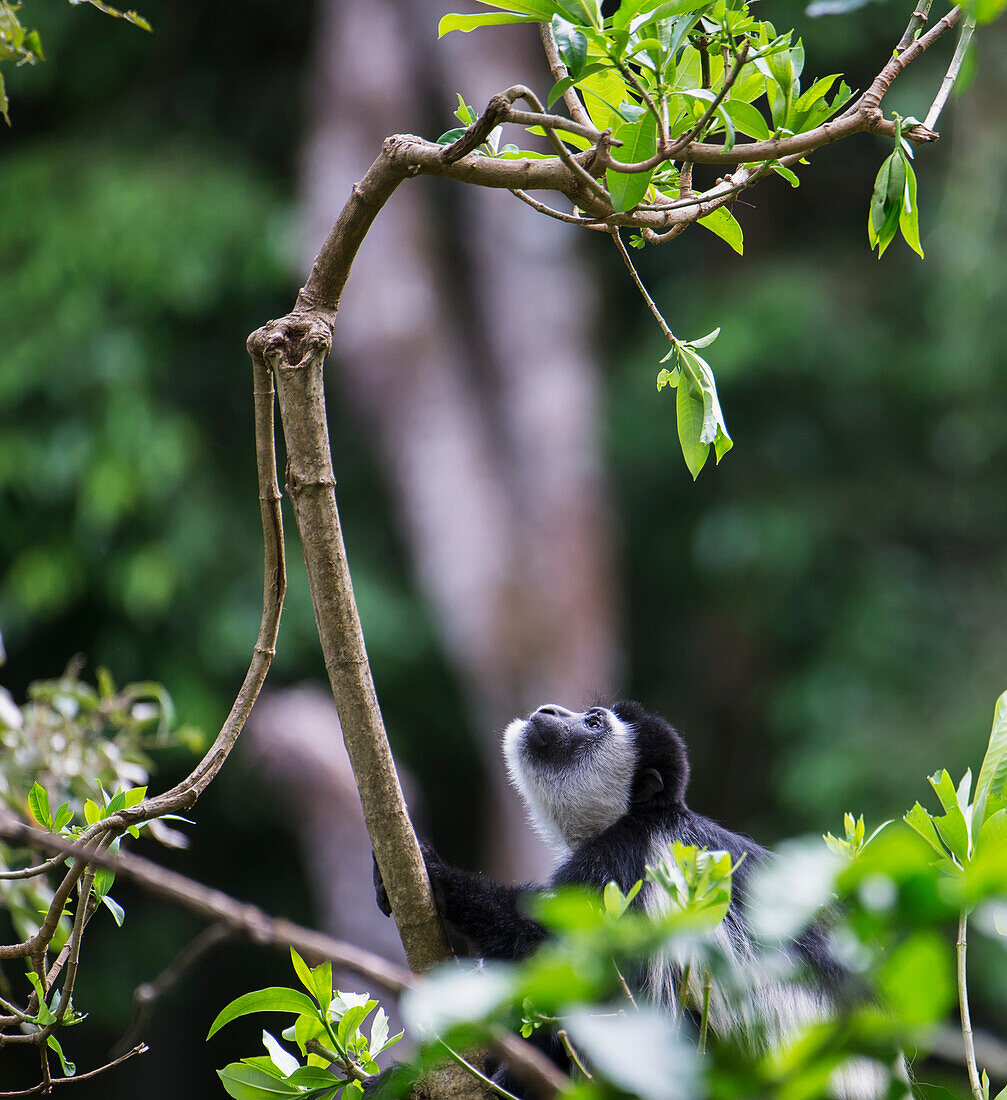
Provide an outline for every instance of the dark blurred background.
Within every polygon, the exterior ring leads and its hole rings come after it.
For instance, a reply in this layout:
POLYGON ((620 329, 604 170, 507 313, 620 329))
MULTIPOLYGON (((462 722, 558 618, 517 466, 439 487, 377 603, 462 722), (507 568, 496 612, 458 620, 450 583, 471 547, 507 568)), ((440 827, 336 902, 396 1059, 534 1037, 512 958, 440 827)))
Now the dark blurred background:
MULTIPOLYGON (((353 269, 330 367, 330 417, 340 504, 360 609, 386 722, 425 831, 451 859, 516 878, 541 873, 549 860, 504 789, 496 737, 509 716, 550 700, 576 705, 629 693, 675 721, 691 744, 693 806, 763 840, 840 827, 843 810, 866 813, 869 827, 925 798, 927 773, 979 765, 995 698, 1007 685, 1007 458, 1005 216, 1007 53, 999 27, 979 34, 974 85, 942 118, 942 142, 917 156, 925 263, 898 241, 880 264, 867 250, 867 203, 887 142, 864 135, 816 153, 797 190, 774 178, 737 203, 747 242, 743 260, 699 227, 638 261, 675 330, 687 338, 724 326, 711 354, 735 450, 692 483, 679 452, 672 397, 653 388, 663 345, 609 243, 544 220, 504 193, 475 193, 439 180, 409 181, 393 198, 353 269)), ((10 659, 1 676, 16 697, 79 652, 123 679, 162 680, 186 722, 215 732, 242 677, 259 620, 261 575, 246 334, 288 309, 316 246, 386 133, 449 130, 457 91, 476 104, 517 80, 548 89, 535 35, 522 26, 435 39, 447 0, 205 3, 147 0, 154 35, 65 4, 30 4, 49 62, 8 74, 13 124, 0 145, 0 628, 10 659)), ((292 518, 288 515, 290 586, 268 702, 229 767, 198 805, 188 853, 147 853, 263 907, 364 941, 378 925, 362 863, 340 845, 357 807, 339 777, 338 729, 323 697, 280 689, 325 679, 292 518)), ((257 1045, 258 1022, 202 1044, 215 1012, 236 993, 289 979, 283 957, 231 944, 204 960, 160 1005, 145 1035, 153 1050, 78 1096, 221 1096, 212 1070, 257 1045)), ((94 922, 76 996, 90 1019, 63 1044, 82 1070, 100 1062, 129 1022, 131 989, 159 972, 200 926, 122 886, 125 928, 94 922)), ((804 34, 808 77, 840 71, 862 89, 898 40, 909 10, 888 1, 843 18, 807 20, 798 2, 766 0, 759 15, 804 34)), ((987 1029, 1003 1028, 1004 951, 976 941, 974 1014, 987 1029)), ((891 95, 891 109, 924 115, 950 46, 913 67, 891 95)), ((0 1079, 9 1088, 35 1080, 19 1054, 5 1053, 0 1079)))

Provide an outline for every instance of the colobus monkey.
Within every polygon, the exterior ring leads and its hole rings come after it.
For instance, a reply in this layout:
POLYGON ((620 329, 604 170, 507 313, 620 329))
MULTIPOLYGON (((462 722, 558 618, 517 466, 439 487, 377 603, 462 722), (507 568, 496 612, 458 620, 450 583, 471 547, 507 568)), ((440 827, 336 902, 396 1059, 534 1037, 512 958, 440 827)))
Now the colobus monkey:
MULTIPOLYGON (((510 778, 525 802, 533 825, 564 858, 550 880, 550 887, 579 884, 601 889, 613 879, 625 893, 644 877, 646 867, 666 858, 671 841, 730 852, 733 861, 746 857, 734 874, 731 908, 715 934, 728 957, 740 966, 755 962, 755 947, 743 909, 749 875, 768 853, 752 840, 731 832, 690 809, 684 800, 690 771, 684 741, 669 723, 632 702, 619 702, 610 709, 597 707, 578 713, 553 704, 540 707, 527 718, 512 721, 503 734, 503 751, 510 778)), ((464 943, 466 954, 488 959, 516 960, 532 952, 548 933, 525 913, 522 897, 541 887, 511 887, 452 868, 424 845, 424 855, 438 905, 452 941, 464 943)), ((814 925, 792 944, 789 953, 806 966, 810 977, 804 984, 784 984, 769 978, 754 993, 761 1033, 782 1038, 805 1022, 829 1014, 830 993, 841 986, 843 973, 830 954, 822 931, 814 925)), ((647 994, 655 1002, 673 1009, 680 976, 674 960, 660 955, 649 962, 644 979, 647 994)), ((710 1027, 723 1031, 744 1024, 733 1007, 715 995, 711 1002, 710 1027)), ((654 913, 669 903, 666 892, 646 881, 635 903, 654 913)), ((375 878, 379 907, 390 914, 385 890, 376 871, 375 878)), ((846 1085, 842 1091, 849 1096, 861 1091, 846 1085)))

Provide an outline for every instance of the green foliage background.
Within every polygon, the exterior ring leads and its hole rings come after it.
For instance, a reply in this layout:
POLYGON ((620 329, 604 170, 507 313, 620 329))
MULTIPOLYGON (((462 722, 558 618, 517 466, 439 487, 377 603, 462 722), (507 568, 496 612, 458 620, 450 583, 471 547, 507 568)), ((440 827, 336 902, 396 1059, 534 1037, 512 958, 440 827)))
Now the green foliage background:
MULTIPOLYGON (((682 465, 670 395, 653 393, 653 364, 664 352, 614 254, 599 245, 589 258, 606 288, 605 375, 608 397, 605 443, 619 515, 630 692, 668 715, 688 734, 694 762, 693 805, 763 839, 836 826, 843 809, 865 811, 869 822, 901 812, 937 766, 958 774, 978 762, 1007 666, 1007 477, 1005 373, 1004 187, 1007 145, 1000 112, 1007 76, 1002 28, 980 35, 975 87, 944 119, 944 141, 917 157, 926 263, 897 243, 880 263, 869 253, 864 222, 874 176, 890 144, 864 136, 816 153, 797 192, 780 179, 765 183, 736 210, 746 230, 744 259, 699 230, 636 257, 671 322, 693 333, 724 325, 717 347, 718 384, 736 449, 694 484, 682 465)), ((64 5, 33 5, 49 62, 8 74, 14 128, 0 139, 0 625, 10 658, 3 681, 20 696, 30 679, 55 675, 78 650, 124 679, 160 679, 171 689, 183 721, 215 729, 242 674, 259 615, 260 551, 252 459, 247 332, 288 308, 297 280, 292 229, 305 62, 313 23, 307 7, 248 0, 240 19, 208 1, 144 4, 155 35, 64 5)), ((479 774, 458 701, 426 612, 413 588, 366 442, 333 394, 341 504, 372 661, 395 746, 428 792, 434 834, 454 857, 478 859, 456 836, 477 818, 479 774)), ((235 768, 199 807, 200 838, 181 869, 309 921, 309 904, 279 821, 235 768)), ((154 1063, 122 1069, 117 1088, 142 1080, 149 1096, 216 1095, 211 1069, 188 1015, 212 1015, 227 996, 281 975, 285 962, 231 947, 191 980, 159 1014, 154 1063)), ((80 996, 111 1040, 124 1028, 129 989, 163 966, 196 926, 123 891, 128 922, 119 936, 94 936, 80 996)), ((807 20, 790 0, 767 0, 766 18, 802 28, 811 67, 863 87, 900 32, 908 12, 891 2, 842 19, 807 20)), ((291 544, 291 584, 275 671, 278 683, 323 675, 297 548, 291 544)), ((991 991, 1007 982, 1005 958, 976 948, 976 1015, 990 1017, 991 991)), ((894 93, 891 107, 910 114, 936 84, 938 59, 926 58, 894 93)), ((450 103, 427 132, 450 124, 450 103)))

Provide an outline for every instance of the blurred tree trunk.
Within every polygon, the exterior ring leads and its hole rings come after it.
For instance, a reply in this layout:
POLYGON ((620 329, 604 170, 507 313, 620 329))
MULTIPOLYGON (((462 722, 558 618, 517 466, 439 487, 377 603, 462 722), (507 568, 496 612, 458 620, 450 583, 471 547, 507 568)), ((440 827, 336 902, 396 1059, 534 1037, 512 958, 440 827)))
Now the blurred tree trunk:
MULTIPOLYGON (((546 857, 530 843, 515 797, 507 790, 497 742, 501 727, 514 714, 551 699, 576 704, 614 687, 617 666, 610 524, 599 450, 599 381, 590 321, 595 313, 595 293, 575 252, 575 233, 532 212, 511 196, 424 179, 403 185, 377 221, 355 264, 336 328, 333 361, 348 399, 372 430, 422 592, 430 602, 477 727, 494 793, 492 862, 497 872, 514 878, 542 873, 546 857)), ((547 88, 549 79, 533 29, 510 27, 436 41, 436 21, 447 8, 440 0, 322 0, 303 183, 308 248, 325 238, 335 213, 388 134, 412 130, 434 136, 452 126, 456 90, 480 111, 491 94, 521 79, 547 88)))

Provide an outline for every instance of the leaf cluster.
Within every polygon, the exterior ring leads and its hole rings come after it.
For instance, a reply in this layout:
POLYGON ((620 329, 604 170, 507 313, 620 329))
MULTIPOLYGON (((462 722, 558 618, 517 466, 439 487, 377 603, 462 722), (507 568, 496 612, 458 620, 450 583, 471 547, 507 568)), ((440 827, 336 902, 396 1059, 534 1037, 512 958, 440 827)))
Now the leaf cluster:
MULTIPOLYGON (((31 684, 28 701, 22 708, 0 687, 0 750, 6 756, 0 774, 0 798, 19 815, 26 812, 41 826, 72 840, 89 826, 124 807, 136 805, 144 797, 154 762, 151 752, 177 746, 196 747, 203 738, 197 730, 178 725, 172 700, 161 684, 140 681, 118 687, 106 669, 97 669, 95 685, 80 678, 79 664, 73 661, 60 678, 31 684)), ((27 879, 0 879, 0 906, 7 911, 17 934, 24 940, 36 932, 53 896, 53 884, 47 876, 27 879)), ((35 852, 0 843, 0 870, 15 870, 36 860, 35 852)), ((104 868, 95 874, 94 891, 120 924, 123 910, 107 894, 115 875, 104 868)), ((186 839, 159 819, 144 824, 161 843, 181 845, 186 839)), ((63 920, 53 945, 59 949, 69 934, 69 924, 63 920)), ((143 825, 129 827, 135 838, 143 825)))
POLYGON ((917 181, 911 161, 914 155, 911 143, 903 136, 903 126, 919 124, 915 119, 903 120, 896 117, 895 149, 883 163, 876 178, 869 211, 868 226, 868 237, 872 249, 877 248, 879 259, 900 230, 908 245, 923 259, 924 254, 920 241, 918 218, 917 181))
POLYGON ((674 368, 661 368, 656 381, 658 392, 667 385, 676 389, 676 410, 679 439, 687 467, 695 481, 705 464, 712 444, 717 462, 733 447, 733 441, 728 433, 717 391, 714 375, 709 363, 699 352, 714 342, 721 331, 717 328, 703 338, 693 341, 675 341, 662 363, 674 358, 674 368))
POLYGON ((390 1038, 387 1015, 367 994, 332 991, 332 964, 326 961, 310 968, 295 950, 290 949, 294 969, 306 992, 288 987, 272 987, 239 996, 220 1012, 209 1029, 208 1039, 233 1020, 246 1015, 263 1012, 294 1013, 294 1023, 282 1031, 282 1038, 295 1044, 300 1056, 296 1056, 265 1029, 261 1035, 267 1054, 245 1058, 217 1071, 226 1092, 237 1100, 276 1100, 280 1097, 331 1100, 338 1094, 358 1100, 363 1094, 363 1082, 379 1072, 376 1057, 402 1039, 402 1031, 390 1038), (374 1016, 367 1033, 362 1029, 373 1012, 374 1016))

